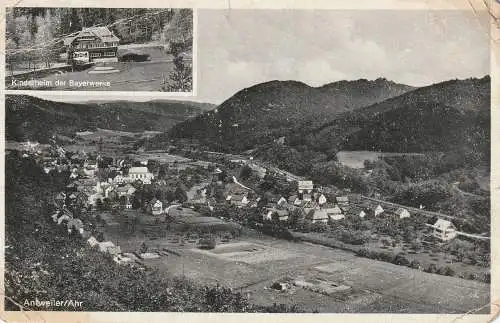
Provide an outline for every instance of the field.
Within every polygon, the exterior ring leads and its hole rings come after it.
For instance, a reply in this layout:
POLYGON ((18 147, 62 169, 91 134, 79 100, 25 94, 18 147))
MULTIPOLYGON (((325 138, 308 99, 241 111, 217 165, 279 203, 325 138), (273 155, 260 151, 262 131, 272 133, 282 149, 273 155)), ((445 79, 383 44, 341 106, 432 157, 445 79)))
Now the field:
POLYGON ((337 156, 338 160, 345 166, 353 168, 364 168, 364 161, 367 160, 372 161, 376 161, 379 157, 386 156, 411 155, 418 156, 424 154, 412 153, 393 153, 370 151, 338 151, 337 156))
MULTIPOLYGON (((153 251, 158 250, 168 251, 168 256, 163 256, 157 259, 145 260, 145 263, 167 273, 185 277, 201 283, 213 284, 218 283, 242 292, 248 297, 252 303, 268 305, 274 303, 296 304, 307 311, 334 312, 390 312, 413 313, 462 313, 479 308, 489 302, 489 285, 473 281, 427 273, 409 268, 388 263, 357 257, 349 252, 307 243, 296 243, 270 238, 249 230, 240 238, 225 242, 219 242, 213 250, 199 250, 196 239, 180 239, 181 235, 171 232, 160 238, 149 238, 143 234, 136 234, 129 236, 120 233, 106 234, 108 238, 120 245, 123 251, 136 251, 143 242, 153 251), (288 282, 289 288, 283 291, 279 291, 270 287, 277 282, 288 282)), ((483 309, 483 313, 489 309, 483 309)))
POLYGON ((160 163, 186 162, 190 161, 190 159, 175 155, 170 154, 166 152, 160 151, 147 151, 149 152, 145 152, 134 154, 130 154, 129 157, 135 160, 154 160, 160 163))

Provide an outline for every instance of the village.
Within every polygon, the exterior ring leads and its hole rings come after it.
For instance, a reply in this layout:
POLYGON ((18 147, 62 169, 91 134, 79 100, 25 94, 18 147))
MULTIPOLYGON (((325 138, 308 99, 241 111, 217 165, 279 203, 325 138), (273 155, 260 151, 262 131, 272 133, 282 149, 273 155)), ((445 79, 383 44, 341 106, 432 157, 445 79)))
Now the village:
MULTIPOLYGON (((251 299, 264 288, 265 293, 253 301, 261 303, 268 299, 290 302, 289 296, 307 291, 308 295, 341 297, 366 297, 362 288, 350 280, 338 281, 338 269, 331 269, 328 253, 346 260, 351 266, 340 269, 350 271, 360 261, 374 261, 391 266, 391 270, 437 274, 435 279, 465 279, 489 283, 487 240, 471 238, 456 228, 453 217, 385 202, 331 186, 317 186, 312 181, 277 171, 250 157, 214 154, 205 161, 184 158, 163 163, 153 159, 104 157, 98 151, 91 153, 67 151, 53 139, 47 146, 31 142, 21 144, 22 158, 34 158, 48 175, 69 177, 65 190, 50 198, 53 206, 52 219, 62 234, 68 234, 84 240, 88 246, 109 255, 117 265, 128 265, 142 268, 153 267, 207 283, 224 282, 233 288, 245 291, 251 299), (203 274, 207 265, 214 270, 209 274, 203 274), (235 274, 247 271, 245 279, 235 274), (300 263, 311 263, 307 269, 300 263), (337 280, 328 276, 335 273, 337 280)), ((324 310, 337 309, 343 301, 324 304, 324 310)))

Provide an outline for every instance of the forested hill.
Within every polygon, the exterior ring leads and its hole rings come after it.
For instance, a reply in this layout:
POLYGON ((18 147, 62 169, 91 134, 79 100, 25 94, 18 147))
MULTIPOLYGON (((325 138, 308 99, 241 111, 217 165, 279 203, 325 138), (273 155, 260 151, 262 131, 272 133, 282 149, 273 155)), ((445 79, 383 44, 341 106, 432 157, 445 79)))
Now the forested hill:
POLYGON ((377 104, 345 114, 341 117, 331 122, 326 123, 319 127, 307 129, 303 132, 295 134, 289 141, 292 145, 306 144, 320 150, 326 149, 334 145, 337 149, 356 150, 377 150, 391 152, 415 152, 459 150, 480 153, 487 159, 489 158, 490 134, 490 77, 486 76, 480 79, 452 80, 417 89, 394 98, 389 99, 377 104))
MULTIPOLYGON (((256 85, 240 91, 220 105, 217 109, 196 117, 174 127, 169 135, 175 138, 195 138, 220 150, 241 151, 253 147, 258 144, 270 141, 278 137, 293 133, 298 129, 308 128, 322 124, 326 120, 331 120, 344 112, 358 109, 402 94, 412 90, 412 87, 382 79, 372 81, 361 79, 362 80, 337 82, 318 87, 311 87, 303 83, 294 81, 272 81, 256 85)), ((166 136, 158 138, 160 143, 166 136)))
MULTIPOLYGON (((187 43, 192 42, 192 9, 142 8, 51 8, 33 7, 27 8, 17 7, 15 8, 7 8, 6 17, 6 47, 8 56, 11 51, 19 50, 21 55, 27 55, 31 52, 22 52, 22 50, 33 46, 47 50, 47 54, 53 54, 63 43, 55 41, 62 37, 92 26, 107 26, 120 40, 120 44, 135 43, 141 43, 155 40, 165 42, 183 42, 187 43), (45 48, 49 43, 51 47, 45 48)), ((34 55, 40 54, 35 52, 34 55)))
POLYGON ((31 139, 46 143, 54 133, 72 137, 77 131, 92 130, 99 128, 132 132, 139 132, 147 130, 154 131, 168 131, 172 126, 204 111, 208 107, 197 103, 174 101, 128 102, 124 101, 114 102, 82 104, 66 103, 45 100, 35 97, 23 95, 7 95, 5 104, 6 110, 6 140, 22 141, 31 139))

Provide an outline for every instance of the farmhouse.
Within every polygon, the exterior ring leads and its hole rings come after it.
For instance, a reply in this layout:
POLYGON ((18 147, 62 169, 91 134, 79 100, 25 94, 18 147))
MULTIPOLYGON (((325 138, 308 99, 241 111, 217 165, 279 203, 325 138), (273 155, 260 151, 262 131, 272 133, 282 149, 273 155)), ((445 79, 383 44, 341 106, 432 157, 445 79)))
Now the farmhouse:
POLYGON ((151 184, 151 181, 154 177, 152 173, 150 173, 147 167, 131 167, 128 172, 128 176, 131 181, 135 181, 138 180, 145 184, 151 184))
POLYGON ((81 31, 64 38, 63 42, 67 49, 69 59, 73 59, 77 61, 88 62, 118 62, 117 52, 120 39, 114 35, 107 27, 99 27, 93 27, 85 28, 81 31))
POLYGON ((266 221, 270 221, 272 220, 273 210, 271 209, 266 209, 263 214, 263 220, 266 221))
POLYGON ((327 201, 327 200, 324 194, 321 194, 318 199, 318 204, 321 205, 325 204, 327 201))
POLYGON ((410 215, 409 211, 403 208, 398 208, 395 213, 397 214, 395 215, 398 215, 400 219, 407 218, 411 217, 410 216, 410 215))
POLYGON ((312 192, 313 188, 313 182, 311 181, 298 181, 298 193, 301 194, 309 194, 312 192))
POLYGON ((88 244, 92 247, 93 247, 99 244, 98 240, 95 237, 91 236, 87 241, 88 244))
POLYGON ((312 223, 328 223, 329 218, 326 210, 324 209, 315 209, 312 214, 312 220, 311 218, 312 223))
POLYGON ((99 245, 99 250, 102 252, 108 253, 114 255, 121 253, 120 247, 119 246, 115 246, 112 241, 107 241, 105 242, 101 242, 97 245, 99 245))
POLYGON ((433 230, 432 235, 442 241, 448 241, 456 237, 457 233, 456 228, 452 222, 442 219, 438 219, 436 223, 432 226, 433 230))
POLYGON ((116 189, 116 193, 117 191, 119 197, 124 196, 130 197, 136 190, 131 184, 126 184, 125 186, 119 187, 116 189))
POLYGON ((163 212, 163 203, 159 200, 155 198, 150 202, 151 214, 154 215, 161 215, 163 212))
POLYGON ((288 201, 283 197, 282 197, 277 201, 277 205, 280 207, 285 207, 288 203, 288 201))
POLYGON ((342 214, 342 210, 336 205, 334 208, 330 208, 326 209, 325 210, 329 218, 330 219, 334 221, 340 220, 345 218, 346 217, 342 214))
POLYGON ((374 215, 377 216, 385 212, 384 211, 384 210, 380 204, 375 208, 374 213, 374 215))
POLYGON ((336 199, 337 204, 343 211, 348 210, 349 206, 349 200, 348 196, 337 196, 336 199))

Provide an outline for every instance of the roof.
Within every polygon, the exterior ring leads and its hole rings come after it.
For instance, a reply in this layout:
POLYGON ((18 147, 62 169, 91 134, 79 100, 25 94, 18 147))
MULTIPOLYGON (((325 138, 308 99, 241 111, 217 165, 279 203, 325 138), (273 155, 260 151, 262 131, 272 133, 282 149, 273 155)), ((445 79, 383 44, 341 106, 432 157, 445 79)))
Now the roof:
POLYGON ((322 209, 319 209, 314 211, 312 219, 315 220, 323 219, 327 219, 329 218, 327 213, 326 210, 322 209))
POLYGON ((405 213, 409 213, 408 210, 407 210, 403 208, 398 208, 395 213, 398 215, 401 215, 405 213))
POLYGON ((323 209, 325 210, 327 214, 341 214, 342 212, 342 210, 337 206, 336 206, 332 208, 323 209))
POLYGON ((114 35, 107 27, 103 26, 97 27, 91 27, 85 28, 80 31, 69 36, 63 39, 64 45, 71 45, 75 39, 79 37, 90 36, 94 36, 98 37, 101 41, 106 42, 119 42, 119 38, 114 35))
POLYGON ((337 196, 336 198, 337 202, 348 202, 349 200, 347 196, 337 196))
POLYGON ((298 181, 298 187, 299 191, 301 189, 313 189, 313 182, 309 180, 310 181, 298 181))
POLYGON ((142 174, 149 173, 148 168, 146 167, 131 167, 129 170, 129 174, 134 173, 138 173, 142 174))
POLYGON ((434 225, 432 225, 436 228, 444 230, 445 229, 450 227, 454 228, 455 227, 452 222, 451 222, 447 220, 442 219, 438 219, 434 225))

